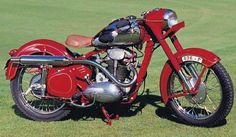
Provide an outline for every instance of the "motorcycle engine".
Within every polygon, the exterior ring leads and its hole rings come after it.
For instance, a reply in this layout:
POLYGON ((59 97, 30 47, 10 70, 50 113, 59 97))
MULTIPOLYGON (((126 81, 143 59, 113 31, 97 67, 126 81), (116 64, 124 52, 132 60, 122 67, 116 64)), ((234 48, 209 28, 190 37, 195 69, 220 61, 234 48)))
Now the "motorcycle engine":
MULTIPOLYGON (((119 81, 123 83, 128 83, 130 82, 132 78, 132 73, 131 75, 130 71, 127 66, 132 63, 132 64, 136 63, 136 52, 129 50, 131 49, 125 48, 127 49, 121 48, 112 48, 107 50, 107 55, 103 58, 97 58, 96 62, 100 63, 103 66, 119 81)), ((84 95, 90 99, 94 99, 99 102, 108 103, 114 102, 120 100, 124 94, 126 94, 130 91, 130 87, 120 87, 110 81, 109 80, 102 72, 98 72, 96 75, 96 82, 92 84, 85 90, 84 95)))
POLYGON ((107 70, 112 74, 119 80, 122 82, 126 80, 126 78, 128 78, 130 72, 127 68, 127 65, 132 62, 132 54, 128 51, 123 49, 115 48, 113 49, 108 50, 108 57, 106 61, 107 65, 107 70))

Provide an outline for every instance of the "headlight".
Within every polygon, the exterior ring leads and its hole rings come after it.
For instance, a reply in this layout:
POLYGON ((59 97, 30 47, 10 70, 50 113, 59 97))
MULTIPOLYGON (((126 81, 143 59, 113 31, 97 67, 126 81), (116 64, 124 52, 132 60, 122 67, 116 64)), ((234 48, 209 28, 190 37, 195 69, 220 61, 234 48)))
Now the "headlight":
POLYGON ((169 9, 166 9, 164 15, 164 29, 170 28, 174 25, 178 23, 177 18, 177 16, 175 12, 169 9))

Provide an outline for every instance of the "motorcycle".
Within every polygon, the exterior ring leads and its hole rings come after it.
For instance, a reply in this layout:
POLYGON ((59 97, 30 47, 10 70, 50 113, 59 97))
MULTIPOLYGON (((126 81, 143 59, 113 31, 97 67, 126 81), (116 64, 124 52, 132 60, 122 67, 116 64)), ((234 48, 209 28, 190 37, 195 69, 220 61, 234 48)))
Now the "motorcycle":
POLYGON ((89 37, 80 35, 71 35, 67 37, 66 44, 70 47, 79 48, 92 47, 93 50, 83 54, 73 52, 63 45, 52 40, 44 39, 33 40, 21 46, 20 48, 11 50, 9 54, 11 57, 6 64, 6 79, 10 81, 11 92, 15 104, 24 115, 31 119, 41 121, 49 121, 60 120, 70 113, 71 107, 88 108, 98 103, 108 125, 111 125, 112 116, 107 111, 106 105, 115 103, 122 104, 131 104, 137 98, 139 89, 144 82, 147 75, 147 71, 150 61, 155 50, 160 47, 163 49, 168 59, 163 68, 160 78, 160 92, 163 103, 168 107, 171 108, 178 118, 185 123, 197 126, 214 126, 222 122, 229 113, 233 105, 233 85, 230 76, 220 62, 220 58, 216 55, 208 50, 197 48, 190 48, 184 49, 177 38, 176 33, 185 26, 184 22, 178 22, 176 13, 173 10, 161 8, 157 8, 142 13, 142 17, 130 16, 118 19, 113 21, 93 37, 89 37), (166 38, 170 39, 176 51, 172 50, 167 42, 166 38), (142 61, 138 61, 141 57, 142 61))

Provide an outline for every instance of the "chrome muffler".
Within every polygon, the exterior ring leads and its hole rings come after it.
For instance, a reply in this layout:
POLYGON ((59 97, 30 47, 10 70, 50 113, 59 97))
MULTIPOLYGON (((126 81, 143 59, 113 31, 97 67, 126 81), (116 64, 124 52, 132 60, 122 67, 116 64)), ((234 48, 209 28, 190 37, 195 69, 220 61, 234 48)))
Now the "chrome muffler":
POLYGON ((118 85, 122 87, 128 87, 135 83, 135 82, 137 78, 137 72, 133 65, 131 65, 131 64, 127 66, 131 71, 133 74, 133 79, 128 83, 122 83, 118 80, 106 69, 102 66, 96 62, 89 60, 78 60, 70 59, 64 56, 49 56, 35 55, 32 55, 28 56, 12 57, 10 60, 11 62, 20 64, 25 65, 43 65, 62 66, 66 66, 74 64, 81 64, 90 65, 95 67, 102 71, 111 81, 118 85))
POLYGON ((20 64, 25 65, 45 65, 62 66, 66 66, 70 64, 71 64, 70 58, 69 60, 67 57, 63 56, 49 56, 35 55, 31 55, 29 56, 13 57, 10 59, 11 62, 20 64))

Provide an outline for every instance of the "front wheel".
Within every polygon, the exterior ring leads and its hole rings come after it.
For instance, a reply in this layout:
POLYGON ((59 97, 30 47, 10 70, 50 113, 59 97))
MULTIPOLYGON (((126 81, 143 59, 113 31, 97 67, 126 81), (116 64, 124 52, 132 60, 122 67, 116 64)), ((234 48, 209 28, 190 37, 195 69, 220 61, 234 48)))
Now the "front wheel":
MULTIPOLYGON (((222 64, 218 63, 211 67, 207 68, 201 80, 200 84, 198 88, 198 93, 194 95, 188 94, 190 95, 178 97, 174 97, 169 100, 168 105, 176 114, 182 121, 188 124, 199 126, 213 126, 217 125, 223 121, 229 113, 233 105, 234 96, 233 95, 233 87, 231 79, 229 75, 225 69, 222 64)), ((194 62, 184 62, 181 66, 184 73, 189 82, 194 84, 197 80, 197 78, 200 74, 204 67, 202 64, 194 62)), ((167 85, 168 89, 168 95, 178 94, 179 93, 183 93, 184 89, 175 71, 172 71, 169 76, 167 85)))

